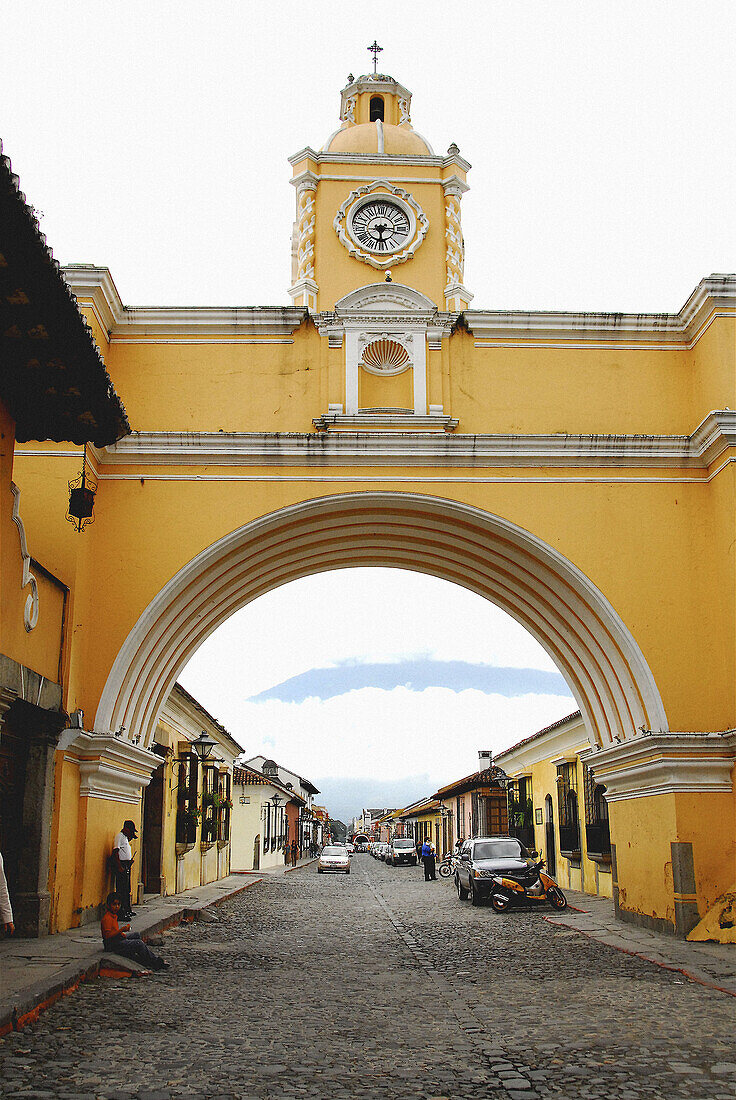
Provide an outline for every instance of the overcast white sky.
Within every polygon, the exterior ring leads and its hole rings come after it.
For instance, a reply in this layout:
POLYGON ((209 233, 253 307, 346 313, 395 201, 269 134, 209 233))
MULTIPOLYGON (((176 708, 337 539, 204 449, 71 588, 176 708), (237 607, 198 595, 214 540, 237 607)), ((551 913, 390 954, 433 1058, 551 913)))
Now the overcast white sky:
POLYGON ((369 45, 375 37, 384 48, 379 65, 413 91, 412 121, 440 153, 454 140, 473 167, 463 212, 467 254, 466 280, 478 308, 538 308, 675 311, 703 275, 733 270, 736 245, 734 106, 736 102, 736 4, 731 0, 564 0, 440 3, 435 0, 297 3, 220 0, 206 5, 185 0, 127 0, 123 5, 77 0, 26 0, 0 8, 0 133, 30 201, 45 214, 41 223, 60 261, 107 264, 127 305, 272 304, 288 302, 289 239, 295 204, 287 156, 309 144, 318 148, 338 124, 339 93, 348 73, 370 71, 369 45))
MULTIPOLYGON (((473 166, 462 210, 467 250, 466 281, 477 308, 677 311, 702 276, 736 269, 736 143, 734 139, 736 4, 731 0, 623 0, 438 2, 434 0, 296 3, 222 0, 206 5, 185 0, 128 0, 122 5, 76 0, 26 0, 0 9, 0 137, 58 260, 107 265, 128 305, 271 305, 287 303, 294 198, 287 156, 308 144, 318 149, 338 123, 339 92, 349 72, 369 72, 373 37, 384 47, 379 64, 413 91, 412 122, 442 153, 453 140, 473 166)), ((414 577, 408 604, 394 614, 408 582, 391 587, 389 624, 376 611, 381 593, 362 579, 341 574, 308 580, 258 601, 220 632, 182 679, 254 754, 273 737, 273 755, 308 774, 425 773, 443 779, 472 770, 476 749, 516 739, 573 708, 569 699, 534 694, 510 697, 475 690, 366 688, 320 700, 245 703, 246 699, 312 667, 412 657, 549 669, 548 661, 492 608, 469 596, 442 595, 438 613, 433 582, 414 577), (419 741, 431 735, 436 748, 423 752, 419 741)))

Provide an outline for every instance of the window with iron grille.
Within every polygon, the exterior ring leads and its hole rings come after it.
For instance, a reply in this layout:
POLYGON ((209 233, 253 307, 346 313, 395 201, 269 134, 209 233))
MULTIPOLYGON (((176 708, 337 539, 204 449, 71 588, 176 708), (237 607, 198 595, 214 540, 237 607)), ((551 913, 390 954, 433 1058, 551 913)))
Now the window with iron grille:
POLYGON ((557 767, 558 802, 560 847, 561 852, 575 857, 579 856, 581 847, 578 808, 577 771, 575 762, 567 762, 557 767))
POLYGON ((232 800, 231 787, 231 775, 228 771, 219 773, 218 786, 219 803, 218 812, 218 842, 227 843, 230 838, 230 831, 232 800))
POLYGON ((264 817, 264 831, 263 838, 264 852, 270 851, 271 835, 271 813, 272 807, 270 801, 265 801, 263 805, 265 810, 264 817))
POLYGON ((591 858, 600 857, 605 861, 610 857, 611 850, 610 833, 607 802, 605 798, 606 787, 595 782, 591 771, 585 763, 583 766, 584 774, 585 814, 586 828, 586 843, 588 854, 591 858))
POLYGON ((534 848, 534 809, 533 805, 531 777, 522 776, 510 783, 507 789, 508 797, 508 832, 528 847, 534 848))
POLYGON ((198 780, 199 764, 197 756, 189 751, 179 755, 178 771, 177 798, 176 843, 190 845, 195 844, 200 813, 198 802, 198 780))
POLYGON ((216 804, 217 782, 218 771, 216 765, 204 764, 203 769, 202 798, 202 841, 206 843, 213 843, 217 836, 217 808, 216 804))

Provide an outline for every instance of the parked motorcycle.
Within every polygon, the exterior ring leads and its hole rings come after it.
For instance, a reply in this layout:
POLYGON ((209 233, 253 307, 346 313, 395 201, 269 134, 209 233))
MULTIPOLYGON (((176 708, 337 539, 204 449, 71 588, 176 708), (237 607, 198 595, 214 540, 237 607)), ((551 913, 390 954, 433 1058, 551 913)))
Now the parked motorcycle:
POLYGON ((455 856, 451 853, 447 853, 437 867, 438 872, 441 877, 446 878, 454 874, 456 861, 455 856))
POLYGON ((542 859, 535 864, 526 880, 522 882, 502 876, 492 875, 493 884, 490 895, 491 904, 495 911, 501 913, 514 906, 529 907, 547 902, 554 910, 564 910, 567 906, 567 901, 562 891, 552 878, 541 869, 546 862, 542 859))

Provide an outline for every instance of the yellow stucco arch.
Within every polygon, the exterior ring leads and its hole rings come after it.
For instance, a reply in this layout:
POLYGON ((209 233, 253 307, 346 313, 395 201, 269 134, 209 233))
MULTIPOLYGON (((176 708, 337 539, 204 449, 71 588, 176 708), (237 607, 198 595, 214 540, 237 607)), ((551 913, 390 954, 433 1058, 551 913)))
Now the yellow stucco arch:
POLYGON ((633 636, 608 600, 576 566, 539 538, 515 524, 469 505, 420 494, 393 492, 362 492, 327 496, 289 506, 244 525, 200 552, 161 589, 139 618, 117 654, 101 696, 95 720, 96 731, 124 730, 150 745, 157 718, 178 674, 200 645, 228 617, 255 598, 280 585, 317 572, 359 566, 396 567, 427 573, 459 584, 492 601, 516 619, 543 645, 563 673, 580 707, 593 740, 603 747, 635 736, 637 729, 668 730, 663 703, 651 672, 633 636))

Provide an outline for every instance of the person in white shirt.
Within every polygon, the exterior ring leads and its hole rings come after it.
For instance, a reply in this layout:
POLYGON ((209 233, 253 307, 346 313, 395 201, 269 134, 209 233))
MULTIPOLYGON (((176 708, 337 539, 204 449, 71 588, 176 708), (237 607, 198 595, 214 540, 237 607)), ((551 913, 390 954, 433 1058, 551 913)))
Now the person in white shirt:
POLYGON ((133 856, 130 844, 130 840, 137 837, 137 830, 135 824, 132 820, 125 820, 121 831, 114 838, 112 855, 113 861, 114 891, 121 899, 120 917, 126 919, 135 915, 131 907, 131 871, 133 856))
POLYGON ((7 935, 14 935, 14 930, 13 915, 4 868, 2 855, 0 852, 0 927, 2 927, 7 935))

